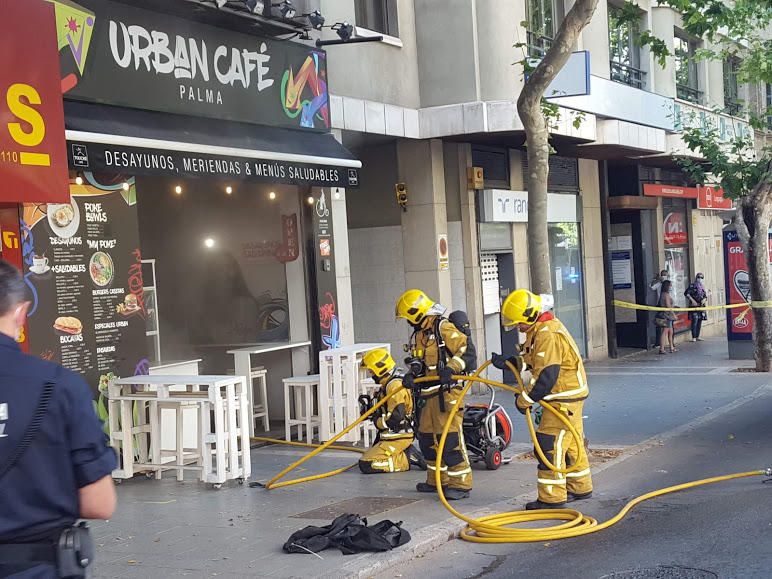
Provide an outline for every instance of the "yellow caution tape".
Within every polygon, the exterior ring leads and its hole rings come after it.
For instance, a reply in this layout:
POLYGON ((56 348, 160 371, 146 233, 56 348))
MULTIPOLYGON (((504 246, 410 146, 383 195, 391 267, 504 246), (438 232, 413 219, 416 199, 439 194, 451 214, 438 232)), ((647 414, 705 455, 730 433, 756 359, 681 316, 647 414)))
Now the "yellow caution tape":
POLYGON ((693 307, 679 307, 675 306, 670 308, 664 307, 643 305, 619 300, 613 300, 613 305, 617 307, 640 310, 657 311, 661 311, 665 312, 672 311, 684 312, 717 310, 724 309, 749 308, 765 308, 772 307, 772 301, 755 301, 731 304, 726 304, 709 306, 693 307))

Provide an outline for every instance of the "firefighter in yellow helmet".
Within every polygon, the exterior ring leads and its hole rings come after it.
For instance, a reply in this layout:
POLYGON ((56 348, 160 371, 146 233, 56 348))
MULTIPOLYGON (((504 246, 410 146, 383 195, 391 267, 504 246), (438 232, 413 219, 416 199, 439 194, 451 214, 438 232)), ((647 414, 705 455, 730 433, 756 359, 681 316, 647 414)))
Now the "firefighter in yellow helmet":
POLYGON ((392 394, 387 403, 371 416, 378 432, 375 444, 360 458, 359 467, 364 474, 399 472, 410 470, 411 459, 419 465, 422 461, 413 448, 414 435, 412 426, 413 414, 413 403, 412 392, 403 385, 402 376, 396 367, 394 360, 385 348, 377 348, 365 353, 362 364, 371 374, 374 380, 381 386, 373 401, 360 398, 360 403, 363 413, 373 404, 392 394))
POLYGON ((395 316, 407 320, 414 331, 409 345, 410 356, 407 360, 409 371, 404 378, 405 385, 414 390, 419 398, 420 409, 418 435, 419 446, 427 465, 427 482, 416 484, 418 492, 436 492, 436 468, 440 469, 443 491, 447 499, 456 500, 468 497, 472 487, 472 473, 463 436, 463 407, 458 411, 449 430, 443 455, 438 462, 436 449, 451 408, 461 403, 460 394, 463 386, 452 379, 453 374, 462 374, 476 368, 467 368, 467 335, 442 315, 447 311, 443 305, 433 303, 422 290, 412 289, 402 294, 396 303, 395 316), (413 378, 432 375, 433 380, 415 385, 413 378))
MULTIPOLYGON (((524 363, 532 376, 523 393, 516 398, 516 407, 523 413, 532 405, 544 400, 565 414, 582 438, 576 441, 564 424, 550 412, 543 412, 537 431, 537 440, 548 459, 558 468, 576 467, 575 471, 565 474, 555 473, 540 461, 537 470, 538 499, 526 504, 526 510, 560 508, 568 501, 591 498, 592 482, 589 464, 584 448, 583 421, 583 404, 589 393, 583 361, 575 342, 563 324, 552 314, 553 298, 549 294, 536 295, 525 289, 517 289, 506 298, 501 309, 502 324, 506 327, 516 328, 525 334, 525 343, 521 346, 522 360, 509 358, 519 370, 524 363)), ((492 359, 494 366, 503 369, 507 360, 504 356, 493 354, 492 359)))

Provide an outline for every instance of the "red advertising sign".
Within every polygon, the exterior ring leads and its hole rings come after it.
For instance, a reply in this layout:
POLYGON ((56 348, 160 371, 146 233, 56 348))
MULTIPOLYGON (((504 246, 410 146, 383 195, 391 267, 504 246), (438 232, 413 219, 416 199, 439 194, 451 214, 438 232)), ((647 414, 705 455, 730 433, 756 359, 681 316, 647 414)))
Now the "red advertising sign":
POLYGON ((664 241, 666 245, 684 245, 688 243, 688 235, 685 214, 680 211, 674 211, 666 214, 664 221, 664 241))
POLYGON ((66 202, 69 198, 68 175, 59 61, 54 5, 43 0, 0 0, 0 11, 4 22, 9 23, 0 35, 0 131, 0 201, 15 202, 66 202))
MULTIPOLYGON (((750 284, 747 264, 742 245, 735 231, 724 231, 725 268, 726 284, 728 303, 732 304, 745 303, 751 300, 750 284)), ((751 311, 745 308, 735 308, 727 310, 728 339, 751 340, 753 331, 753 315, 751 311)), ((772 236, 770 236, 769 243, 772 251, 772 236)))
POLYGON ((695 199, 698 197, 698 188, 646 183, 643 186, 643 192, 645 196, 666 197, 681 198, 688 199, 686 198, 695 199))
POLYGON ((708 186, 698 187, 697 205, 698 209, 711 210, 725 210, 732 209, 733 205, 732 200, 724 197, 723 189, 718 189, 708 186))

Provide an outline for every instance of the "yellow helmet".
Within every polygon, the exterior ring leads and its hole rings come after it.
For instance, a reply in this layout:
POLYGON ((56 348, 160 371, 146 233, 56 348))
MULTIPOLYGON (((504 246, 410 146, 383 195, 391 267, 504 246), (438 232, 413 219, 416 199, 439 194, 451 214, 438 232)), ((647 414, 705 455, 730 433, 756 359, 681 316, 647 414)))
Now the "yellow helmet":
POLYGON ((416 289, 410 289, 403 293, 397 301, 395 309, 395 316, 398 318, 403 318, 414 325, 419 325, 429 311, 435 304, 423 291, 416 289))
POLYGON ((395 367, 395 361, 385 348, 377 348, 367 352, 363 357, 361 365, 369 370, 374 376, 378 380, 391 373, 395 367))
POLYGON ((521 323, 532 324, 536 321, 542 312, 542 297, 524 289, 518 289, 508 295, 501 306, 502 325, 506 327, 514 326, 521 323))

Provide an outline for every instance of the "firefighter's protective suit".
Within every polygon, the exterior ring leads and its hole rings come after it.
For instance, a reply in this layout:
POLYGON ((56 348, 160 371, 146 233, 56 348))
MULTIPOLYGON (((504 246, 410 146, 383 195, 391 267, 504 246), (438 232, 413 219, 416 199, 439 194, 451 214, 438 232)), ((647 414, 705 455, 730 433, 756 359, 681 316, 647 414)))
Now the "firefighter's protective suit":
POLYGON ((467 336, 448 320, 439 316, 429 315, 422 320, 415 334, 413 355, 423 360, 427 376, 435 376, 438 380, 419 384, 418 395, 423 404, 420 412, 418 434, 419 446, 427 464, 427 485, 435 488, 435 471, 440 468, 442 486, 468 492, 472 487, 472 473, 463 436, 463 408, 459 408, 450 427, 441 461, 437 460, 436 450, 451 408, 461 403, 462 384, 443 382, 442 375, 466 373, 466 364, 463 358, 467 344, 467 336), (441 360, 443 350, 445 360, 441 360))
POLYGON ((415 439, 412 427, 413 413, 413 400, 411 391, 403 386, 402 376, 395 373, 384 377, 379 381, 382 385, 373 403, 375 404, 390 394, 394 394, 373 416, 373 421, 378 431, 378 437, 375 443, 367 452, 363 454, 359 462, 359 468, 364 474, 398 472, 409 471, 410 465, 406 452, 415 439))
POLYGON ((567 474, 555 473, 539 461, 537 473, 538 500, 542 503, 559 504, 566 502, 569 494, 576 498, 587 496, 592 492, 592 482, 587 454, 581 450, 584 444, 583 427, 583 404, 589 393, 585 371, 579 350, 565 326, 550 312, 542 313, 525 332, 526 340, 521 349, 523 359, 531 374, 531 379, 522 395, 517 397, 516 405, 523 414, 527 408, 543 399, 565 414, 582 438, 577 441, 561 421, 549 412, 544 412, 537 430, 537 440, 548 459, 559 469, 577 465, 577 470, 567 474))

